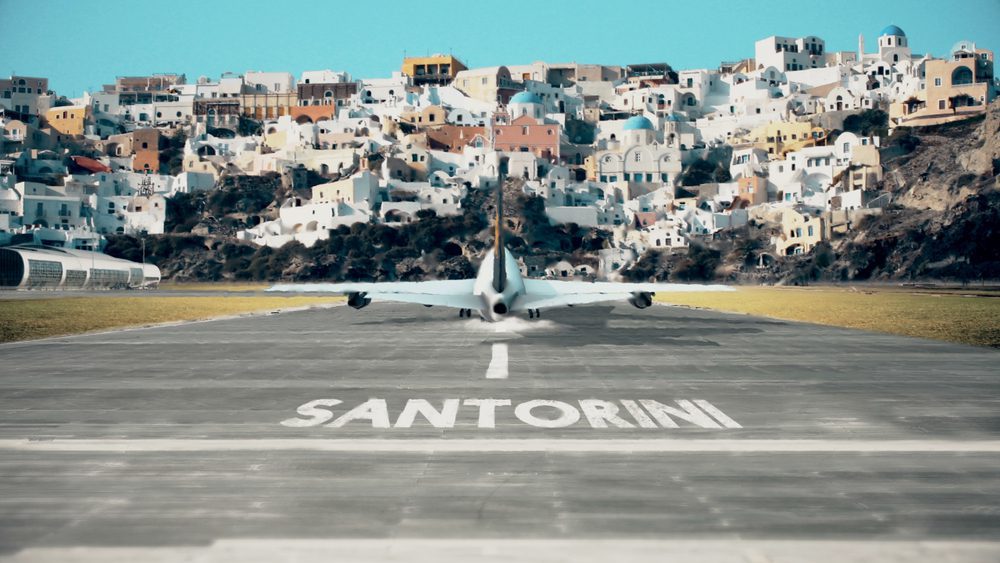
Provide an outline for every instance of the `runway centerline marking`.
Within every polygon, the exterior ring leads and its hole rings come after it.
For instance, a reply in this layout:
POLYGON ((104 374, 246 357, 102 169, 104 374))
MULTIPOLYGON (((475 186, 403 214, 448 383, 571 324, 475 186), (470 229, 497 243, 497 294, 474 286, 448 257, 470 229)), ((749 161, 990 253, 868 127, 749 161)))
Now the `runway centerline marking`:
POLYGON ((955 441, 951 440, 884 440, 784 439, 503 439, 335 439, 297 438, 223 439, 179 439, 54 439, 50 440, 0 439, 0 451, 141 453, 146 452, 265 451, 313 451, 363 453, 381 452, 426 453, 481 452, 487 453, 522 452, 559 453, 785 453, 789 454, 823 452, 870 453, 1000 453, 1000 440, 955 441))
POLYGON ((492 354, 490 363, 486 373, 486 379, 508 379, 508 344, 502 343, 492 343, 492 354))

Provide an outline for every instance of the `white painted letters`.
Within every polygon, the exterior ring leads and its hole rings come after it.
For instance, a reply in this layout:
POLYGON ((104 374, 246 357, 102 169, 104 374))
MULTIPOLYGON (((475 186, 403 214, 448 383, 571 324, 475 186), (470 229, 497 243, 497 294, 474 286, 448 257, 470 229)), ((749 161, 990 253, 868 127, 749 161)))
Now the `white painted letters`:
POLYGON ((675 417, 704 428, 720 428, 719 424, 700 410, 688 400, 680 400, 674 401, 685 410, 682 410, 668 406, 654 400, 648 400, 644 399, 639 401, 646 410, 665 428, 678 428, 677 423, 670 417, 675 417))
POLYGON ((321 406, 336 406, 343 402, 337 399, 316 399, 299 406, 296 412, 301 416, 310 417, 306 420, 299 418, 291 418, 281 421, 281 425, 289 427, 307 427, 316 426, 329 420, 333 417, 333 413, 327 409, 317 408, 321 406))
POLYGON ((336 428, 342 427, 348 422, 355 420, 370 420, 373 428, 390 428, 387 405, 385 399, 375 399, 373 398, 352 409, 332 422, 327 425, 327 427, 336 428))
POLYGON ((511 406, 511 401, 507 399, 466 399, 462 404, 466 406, 479 406, 478 428, 495 428, 495 409, 499 406, 511 406))
POLYGON ((590 424, 594 428, 607 428, 609 422, 616 427, 621 428, 634 428, 634 425, 618 416, 619 408, 615 403, 608 401, 593 399, 579 400, 581 409, 590 424))
POLYGON ((324 425, 330 428, 340 428, 353 421, 368 421, 374 429, 407 428, 428 424, 435 428, 453 429, 461 413, 463 424, 471 424, 471 417, 477 416, 476 427, 483 429, 497 428, 498 407, 514 406, 513 415, 522 423, 539 428, 565 428, 578 423, 583 416, 593 429, 634 429, 681 428, 680 422, 704 429, 739 429, 744 427, 706 399, 676 400, 676 406, 671 406, 652 399, 623 399, 615 401, 595 399, 582 399, 578 401, 579 407, 564 401, 541 399, 530 400, 515 404, 509 399, 478 398, 462 399, 455 398, 443 399, 439 411, 435 402, 424 399, 408 399, 392 425, 386 399, 371 398, 336 417, 332 407, 343 404, 341 399, 324 398, 306 402, 296 409, 297 416, 280 421, 280 425, 291 428, 303 428, 324 425), (620 415, 623 407, 631 419, 620 415), (469 408, 460 413, 462 405, 469 408))
POLYGON ((742 426, 724 413, 709 402, 705 400, 697 399, 693 401, 703 410, 720 422, 726 428, 742 428, 742 426))
POLYGON ((544 428, 561 428, 575 424, 580 419, 580 413, 576 408, 564 402, 548 400, 532 400, 520 404, 515 407, 515 416, 524 423, 534 426, 544 428), (558 409, 562 413, 556 418, 551 420, 537 417, 532 413, 533 409, 544 406, 558 409))
POLYGON ((422 414, 427 421, 437 428, 453 428, 460 404, 460 399, 446 399, 440 412, 433 407, 430 402, 424 399, 409 399, 393 427, 398 428, 411 428, 417 414, 422 414))
POLYGON ((656 424, 634 400, 621 400, 622 405, 624 406, 631 416, 633 416, 641 428, 649 428, 654 429, 659 427, 656 424))

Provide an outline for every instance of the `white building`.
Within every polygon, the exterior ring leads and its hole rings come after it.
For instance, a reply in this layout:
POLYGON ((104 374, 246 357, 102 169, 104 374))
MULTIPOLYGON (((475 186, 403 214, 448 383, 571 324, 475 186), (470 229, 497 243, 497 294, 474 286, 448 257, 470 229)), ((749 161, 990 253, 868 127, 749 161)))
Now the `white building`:
POLYGON ((794 38, 775 36, 771 36, 755 42, 755 60, 758 69, 772 67, 785 71, 792 71, 825 66, 825 41, 815 36, 810 36, 799 38, 794 38))

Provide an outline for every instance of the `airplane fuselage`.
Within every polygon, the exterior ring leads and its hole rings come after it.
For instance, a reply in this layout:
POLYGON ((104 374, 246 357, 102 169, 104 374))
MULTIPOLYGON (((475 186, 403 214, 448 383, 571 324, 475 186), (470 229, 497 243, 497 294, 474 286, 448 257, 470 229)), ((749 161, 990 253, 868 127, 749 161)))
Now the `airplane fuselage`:
POLYGON ((488 252, 480 267, 476 277, 473 293, 481 298, 483 305, 478 311, 479 315, 487 321, 494 322, 501 320, 516 310, 518 297, 525 295, 525 285, 517 263, 509 251, 503 250, 501 257, 503 261, 502 276, 498 279, 496 275, 498 263, 494 249, 488 252))

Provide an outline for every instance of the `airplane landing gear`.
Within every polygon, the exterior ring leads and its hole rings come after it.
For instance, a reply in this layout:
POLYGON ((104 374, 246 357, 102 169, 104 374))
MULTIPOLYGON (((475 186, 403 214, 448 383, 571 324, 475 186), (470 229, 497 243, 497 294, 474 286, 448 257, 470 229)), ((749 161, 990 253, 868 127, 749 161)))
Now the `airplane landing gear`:
POLYGON ((459 317, 462 318, 471 318, 471 313, 472 315, 471 309, 466 309, 464 308, 459 310, 459 317))
POLYGON ((529 320, 530 319, 540 318, 541 314, 540 313, 540 309, 528 309, 529 316, 529 320))

